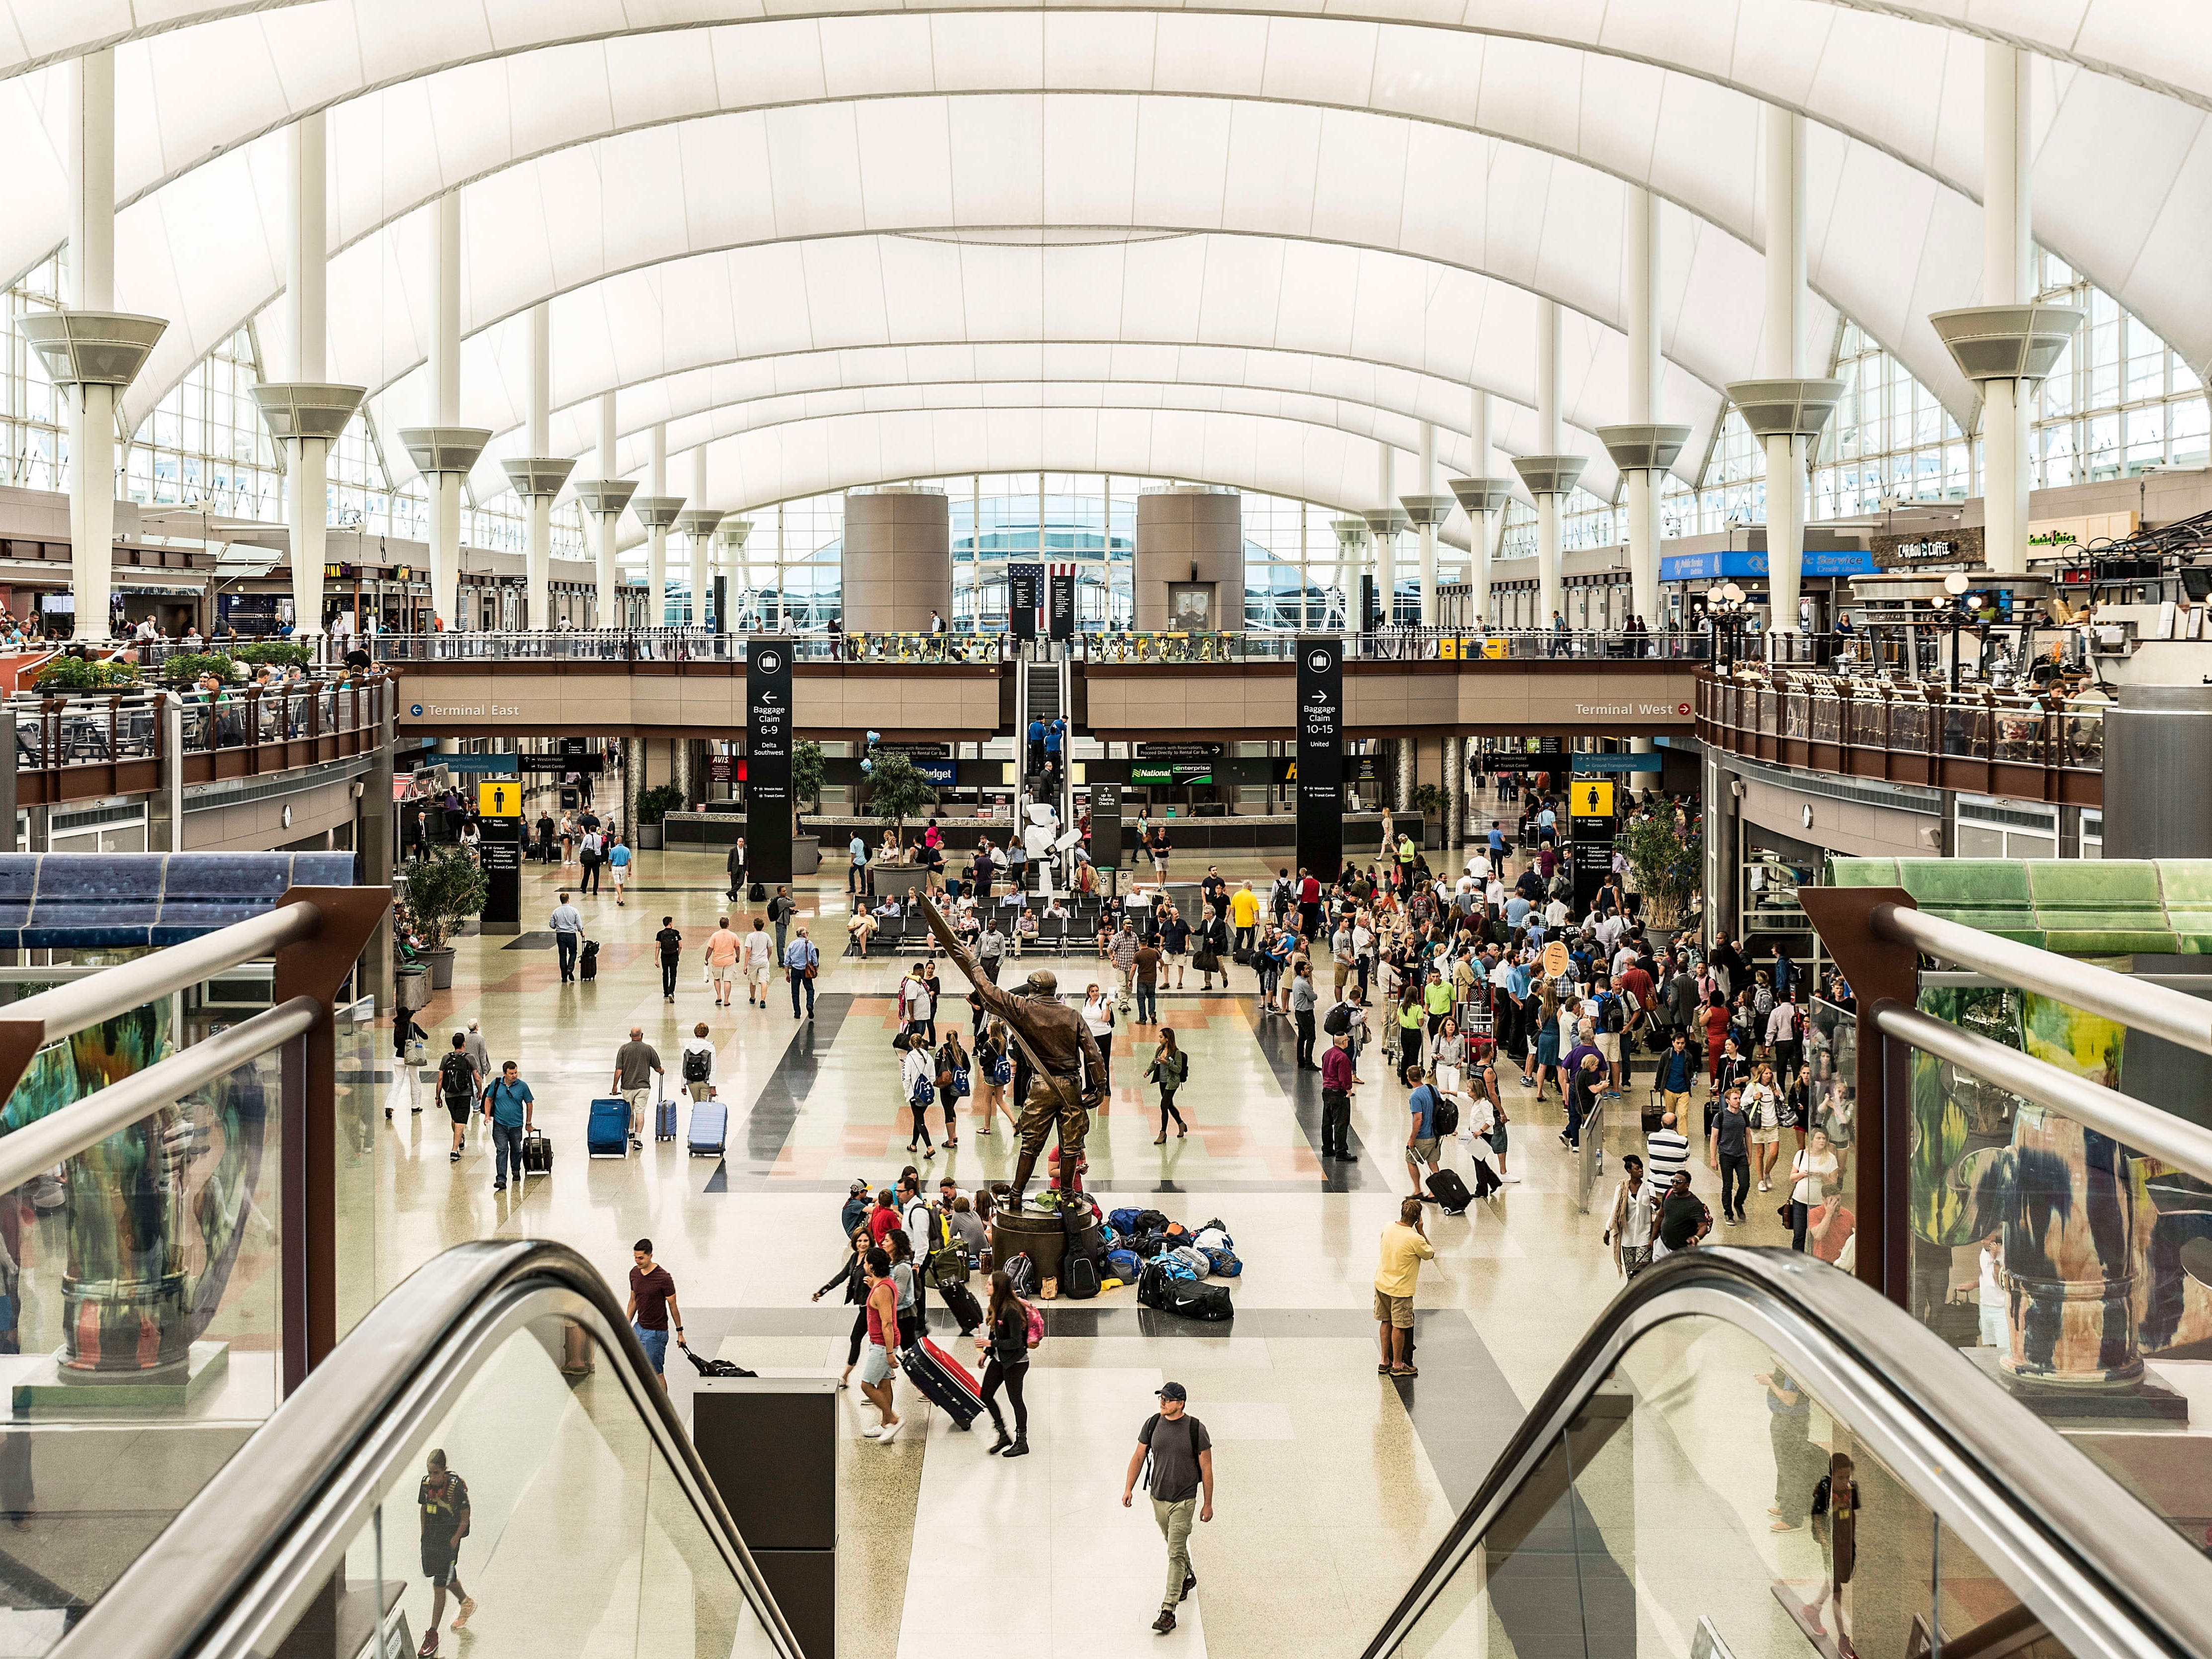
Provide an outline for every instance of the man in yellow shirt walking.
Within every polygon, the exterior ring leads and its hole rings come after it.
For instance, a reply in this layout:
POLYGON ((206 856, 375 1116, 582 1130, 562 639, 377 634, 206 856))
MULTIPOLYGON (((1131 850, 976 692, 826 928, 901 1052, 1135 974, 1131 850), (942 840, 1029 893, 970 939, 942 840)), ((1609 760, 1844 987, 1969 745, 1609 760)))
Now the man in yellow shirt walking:
POLYGON ((1412 1378, 1419 1374, 1411 1362, 1410 1346, 1413 1319, 1413 1302, 1420 1261, 1435 1259, 1435 1248, 1425 1236, 1421 1198, 1415 1196, 1402 1200, 1400 1218, 1385 1228, 1381 1236, 1378 1267, 1375 1280, 1375 1312, 1378 1325, 1380 1356, 1377 1373, 1412 1378))
POLYGON ((1258 921, 1262 911, 1262 902, 1248 878, 1231 898, 1231 918, 1235 930, 1233 945, 1238 961, 1249 960, 1254 946, 1258 921))

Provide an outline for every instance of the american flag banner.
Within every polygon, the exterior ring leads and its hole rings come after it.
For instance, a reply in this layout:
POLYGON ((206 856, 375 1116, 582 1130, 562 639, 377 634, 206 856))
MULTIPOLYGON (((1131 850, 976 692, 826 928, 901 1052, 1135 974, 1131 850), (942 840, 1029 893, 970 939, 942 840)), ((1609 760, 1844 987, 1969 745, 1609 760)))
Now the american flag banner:
POLYGON ((1008 631, 1017 638, 1032 638, 1037 635, 1044 603, 1044 564, 1040 562, 1010 561, 1006 565, 1008 631))

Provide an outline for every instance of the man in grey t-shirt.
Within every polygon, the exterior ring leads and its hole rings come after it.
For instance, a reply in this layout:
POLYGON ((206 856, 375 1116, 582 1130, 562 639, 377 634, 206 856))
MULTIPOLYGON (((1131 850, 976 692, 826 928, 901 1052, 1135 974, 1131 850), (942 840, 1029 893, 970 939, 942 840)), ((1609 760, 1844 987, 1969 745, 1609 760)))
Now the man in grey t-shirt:
POLYGON ((1176 1629, 1176 1607, 1197 1583, 1190 1565, 1188 1545, 1194 1510, 1197 1521, 1209 1522, 1212 1517, 1213 1474, 1210 1437, 1202 1424, 1187 1412, 1187 1391, 1180 1382, 1168 1382, 1158 1392, 1161 1410, 1145 1423, 1126 1474, 1122 1504, 1131 1508, 1135 1485, 1148 1457, 1152 1464, 1149 1487, 1156 1519, 1169 1547, 1168 1571, 1161 1611, 1152 1629, 1163 1635, 1176 1629))
POLYGON ((641 1148, 642 1115, 648 1095, 653 1092, 654 1077, 664 1073, 661 1060, 655 1048, 643 1041, 642 1027, 632 1026, 629 1041, 618 1049, 614 1064, 614 1090, 623 1097, 629 1107, 630 1143, 633 1149, 641 1148))

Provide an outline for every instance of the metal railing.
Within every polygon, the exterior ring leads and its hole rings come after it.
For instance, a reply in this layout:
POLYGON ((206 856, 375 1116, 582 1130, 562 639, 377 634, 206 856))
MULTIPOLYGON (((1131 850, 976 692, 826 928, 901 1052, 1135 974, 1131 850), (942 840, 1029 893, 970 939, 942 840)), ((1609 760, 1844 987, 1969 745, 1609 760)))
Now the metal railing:
POLYGON ((107 692, 19 693, 4 702, 14 727, 19 801, 28 805, 152 789, 174 745, 179 761, 204 757, 191 781, 231 775, 254 775, 334 758, 331 749, 355 753, 381 727, 393 690, 388 675, 374 672, 360 674, 319 672, 292 680, 226 684, 219 690, 149 688, 107 692))
MULTIPOLYGON (((1091 664, 1171 665, 1294 662, 1302 633, 1287 631, 1192 632, 1118 630, 1079 633, 1068 640, 1024 639, 1004 634, 895 632, 821 632, 779 635, 796 662, 990 665, 1017 660, 1066 658, 1091 664)), ((539 632, 491 631, 378 635, 367 642, 381 664, 506 662, 744 663, 749 636, 684 628, 539 632)), ((1347 660, 1379 662, 1517 660, 1702 661, 1712 656, 1712 641, 1702 632, 1403 628, 1340 635, 1347 660)))
POLYGON ((1828 672, 1743 665, 1729 675, 1700 674, 1694 704, 1701 738, 1727 750, 1800 768, 1984 793, 2094 805, 2100 802, 2105 700, 1975 685, 1953 692, 1943 682, 1856 678, 1828 672))

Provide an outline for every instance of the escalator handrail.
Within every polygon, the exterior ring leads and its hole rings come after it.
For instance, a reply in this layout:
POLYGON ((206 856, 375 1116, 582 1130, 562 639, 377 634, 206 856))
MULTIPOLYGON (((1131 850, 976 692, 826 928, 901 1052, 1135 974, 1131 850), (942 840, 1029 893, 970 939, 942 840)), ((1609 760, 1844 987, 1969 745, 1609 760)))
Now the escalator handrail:
MULTIPOLYGON (((2124 1608, 2172 1655, 2212 1656, 2212 1595, 2204 1593, 2210 1565, 2150 1508, 1911 1314, 1855 1279, 1808 1255, 1784 1250, 1708 1248, 1672 1255, 1639 1276, 1617 1295, 1560 1367, 1363 1656, 1384 1659, 1405 1639, 1530 1473, 1607 1378, 1632 1340, 1672 1319, 1726 1313, 1728 1301, 1778 1316, 1835 1352, 1872 1386, 1866 1395, 1913 1418, 1924 1436, 2010 1501, 2005 1524, 2049 1553, 2044 1578, 2085 1582, 2124 1608)), ((1849 1425, 1850 1399, 1822 1398, 1849 1425)))
POLYGON ((618 1376, 725 1557, 781 1659, 805 1658, 607 1282, 581 1255, 559 1243, 525 1239, 469 1243, 442 1252, 378 1303, 223 1466, 64 1638, 52 1659, 96 1654, 106 1659, 183 1659, 215 1630, 337 1481, 420 1376, 435 1367, 437 1357, 498 1317, 518 1292, 532 1287, 573 1293, 599 1319, 603 1351, 629 1374, 618 1376))

